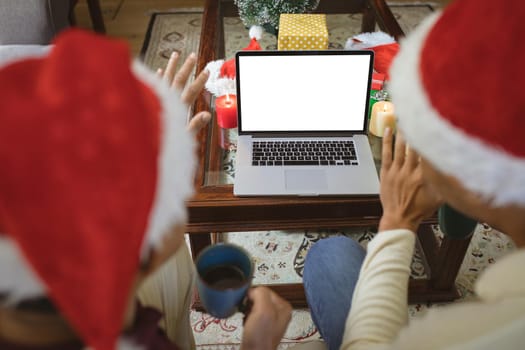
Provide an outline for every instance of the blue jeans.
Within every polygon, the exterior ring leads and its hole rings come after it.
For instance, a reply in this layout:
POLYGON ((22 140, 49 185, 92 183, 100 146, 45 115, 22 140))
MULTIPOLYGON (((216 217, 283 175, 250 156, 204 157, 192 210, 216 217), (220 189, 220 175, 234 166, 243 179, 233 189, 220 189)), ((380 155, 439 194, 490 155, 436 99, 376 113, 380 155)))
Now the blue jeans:
POLYGON ((330 350, 339 349, 342 341, 346 319, 350 310, 353 293, 366 252, 360 244, 347 237, 339 236, 320 240, 311 247, 306 257, 303 276, 303 281, 307 300, 313 320, 321 335, 330 350))

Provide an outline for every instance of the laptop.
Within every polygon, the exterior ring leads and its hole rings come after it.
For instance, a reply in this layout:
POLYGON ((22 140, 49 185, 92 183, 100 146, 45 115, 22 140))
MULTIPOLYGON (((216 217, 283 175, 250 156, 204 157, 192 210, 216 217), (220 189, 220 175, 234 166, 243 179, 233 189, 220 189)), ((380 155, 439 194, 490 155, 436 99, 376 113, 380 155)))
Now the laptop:
POLYGON ((238 132, 234 194, 238 196, 306 196, 339 195, 377 195, 379 191, 379 181, 366 131, 371 79, 373 68, 373 51, 329 51, 241 51, 236 53, 238 132))

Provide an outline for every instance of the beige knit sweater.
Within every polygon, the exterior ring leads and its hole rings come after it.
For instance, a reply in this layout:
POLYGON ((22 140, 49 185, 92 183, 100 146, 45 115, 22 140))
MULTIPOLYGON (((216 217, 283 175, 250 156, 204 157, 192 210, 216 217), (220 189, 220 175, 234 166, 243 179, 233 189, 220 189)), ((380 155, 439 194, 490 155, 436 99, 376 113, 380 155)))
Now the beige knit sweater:
POLYGON ((477 299, 469 302, 458 303, 430 309, 425 315, 408 323, 407 304, 407 295, 410 267, 416 236, 408 230, 393 230, 379 233, 369 244, 367 253, 353 297, 352 307, 346 321, 342 349, 398 349, 402 350, 419 349, 472 349, 480 350, 525 349, 525 249, 520 249, 507 255, 485 271, 478 280, 475 287, 477 299))

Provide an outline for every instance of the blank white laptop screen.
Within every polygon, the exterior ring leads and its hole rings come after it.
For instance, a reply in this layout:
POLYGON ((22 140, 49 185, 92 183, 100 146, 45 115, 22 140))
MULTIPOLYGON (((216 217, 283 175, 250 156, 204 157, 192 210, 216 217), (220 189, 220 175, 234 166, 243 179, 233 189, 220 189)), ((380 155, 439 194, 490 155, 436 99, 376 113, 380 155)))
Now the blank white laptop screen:
POLYGON ((303 131, 363 131, 372 55, 314 55, 238 56, 238 84, 240 99, 241 132, 303 131))

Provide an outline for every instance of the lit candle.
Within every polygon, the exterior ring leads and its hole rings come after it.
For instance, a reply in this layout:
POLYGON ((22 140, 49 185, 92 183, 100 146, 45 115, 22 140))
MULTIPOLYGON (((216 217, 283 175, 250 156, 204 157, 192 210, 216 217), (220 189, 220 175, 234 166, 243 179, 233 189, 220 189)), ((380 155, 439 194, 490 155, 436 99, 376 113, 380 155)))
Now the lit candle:
POLYGON ((237 103, 236 96, 232 95, 226 94, 215 99, 215 110, 217 118, 218 125, 222 128, 228 129, 237 127, 237 103))
POLYGON ((396 122, 394 106, 391 102, 387 101, 380 101, 375 103, 372 107, 371 117, 369 124, 369 131, 374 135, 379 137, 383 137, 384 131, 388 126, 393 131, 395 131, 396 122))

